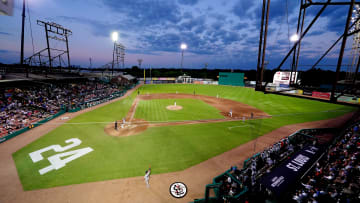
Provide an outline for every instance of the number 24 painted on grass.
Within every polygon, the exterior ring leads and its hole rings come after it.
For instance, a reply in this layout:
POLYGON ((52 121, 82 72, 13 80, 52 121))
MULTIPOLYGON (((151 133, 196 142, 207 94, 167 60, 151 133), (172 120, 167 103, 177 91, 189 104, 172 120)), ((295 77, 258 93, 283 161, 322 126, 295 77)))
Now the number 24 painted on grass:
MULTIPOLYGON (((40 175, 46 174, 47 173, 53 170, 57 170, 63 167, 68 163, 80 157, 85 155, 90 152, 94 150, 93 149, 89 147, 88 147, 80 149, 61 153, 48 157, 49 163, 50 161, 51 165, 46 167, 39 170, 40 175), (66 157, 67 155, 68 157, 64 159, 59 159, 62 157, 66 157)), ((33 152, 29 154, 31 159, 35 163, 40 161, 44 159, 41 153, 48 151, 53 150, 56 152, 62 152, 70 149, 74 147, 79 146, 82 142, 80 139, 76 138, 72 138, 67 140, 66 139, 65 143, 72 143, 68 145, 63 147, 59 145, 52 145, 33 152)))

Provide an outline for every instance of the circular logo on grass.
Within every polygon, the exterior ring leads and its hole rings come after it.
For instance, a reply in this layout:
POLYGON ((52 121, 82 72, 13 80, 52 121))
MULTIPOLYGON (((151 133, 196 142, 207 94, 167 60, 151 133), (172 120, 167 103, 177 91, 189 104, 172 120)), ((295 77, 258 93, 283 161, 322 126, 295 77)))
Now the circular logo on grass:
POLYGON ((171 183, 169 190, 171 195, 176 198, 183 198, 187 193, 187 188, 185 184, 181 182, 176 182, 172 184, 171 183))

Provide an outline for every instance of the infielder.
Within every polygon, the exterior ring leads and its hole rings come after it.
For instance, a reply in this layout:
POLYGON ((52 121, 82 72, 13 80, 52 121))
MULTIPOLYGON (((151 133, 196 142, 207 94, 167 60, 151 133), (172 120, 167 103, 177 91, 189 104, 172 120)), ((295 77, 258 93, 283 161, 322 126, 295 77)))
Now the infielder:
POLYGON ((151 167, 149 167, 149 169, 145 171, 145 176, 144 177, 147 188, 151 187, 150 186, 149 182, 151 170, 151 167))
POLYGON ((232 110, 231 108, 229 113, 230 117, 232 117, 232 110))
POLYGON ((122 121, 121 128, 124 128, 125 124, 125 118, 123 118, 122 121))

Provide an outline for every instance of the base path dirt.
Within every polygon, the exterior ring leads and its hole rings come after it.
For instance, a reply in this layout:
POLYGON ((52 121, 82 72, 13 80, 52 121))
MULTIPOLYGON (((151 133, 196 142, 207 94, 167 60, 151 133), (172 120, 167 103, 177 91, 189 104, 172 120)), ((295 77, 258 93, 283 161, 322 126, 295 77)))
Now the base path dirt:
MULTIPOLYGON (((212 178, 229 169, 231 165, 241 165, 245 159, 249 157, 255 153, 263 150, 280 139, 302 128, 338 127, 351 118, 352 113, 333 119, 325 120, 285 126, 264 135, 255 140, 249 142, 194 166, 182 171, 155 175, 151 175, 150 182, 150 188, 146 188, 143 176, 137 177, 94 182, 29 191, 23 191, 12 156, 11 154, 39 138, 57 127, 55 124, 61 124, 61 119, 55 119, 49 122, 50 125, 43 125, 33 129, 8 141, 0 144, 0 202, 9 203, 21 202, 34 203, 44 202, 53 203, 96 203, 100 202, 115 203, 140 203, 145 202, 149 203, 170 202, 189 202, 195 199, 204 197, 205 185, 211 183, 212 178), (169 185, 177 180, 185 183, 188 188, 188 193, 183 199, 175 199, 169 193, 169 185)), ((80 114, 98 108, 98 106, 78 112, 64 115, 72 118, 80 114)))

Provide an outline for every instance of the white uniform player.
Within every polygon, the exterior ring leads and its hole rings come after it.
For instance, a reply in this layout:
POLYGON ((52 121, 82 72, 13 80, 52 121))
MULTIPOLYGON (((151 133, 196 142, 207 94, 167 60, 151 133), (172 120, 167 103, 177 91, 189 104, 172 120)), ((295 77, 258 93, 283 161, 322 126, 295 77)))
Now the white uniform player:
POLYGON ((125 123, 125 118, 123 118, 122 121, 121 128, 124 128, 126 121, 125 123))
POLYGON ((150 168, 145 172, 145 176, 144 177, 147 188, 151 187, 150 186, 149 182, 151 170, 151 168, 150 168))

